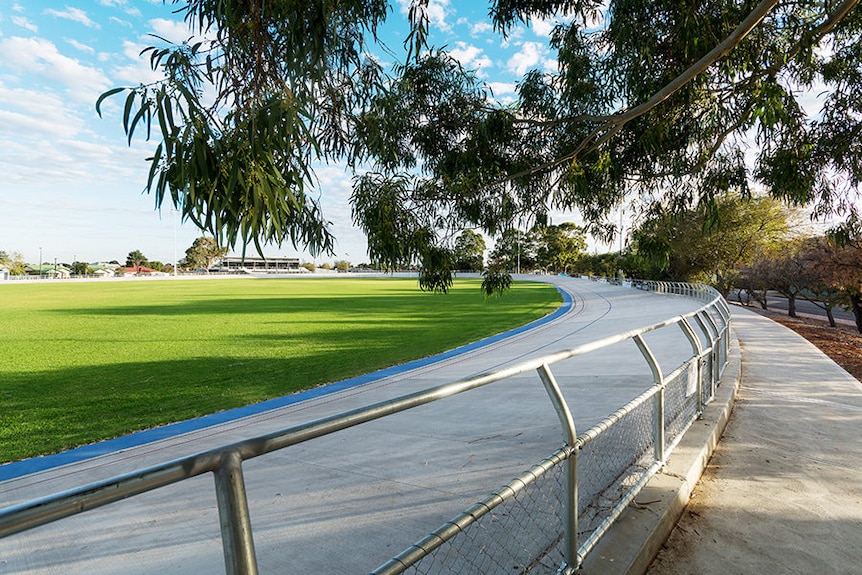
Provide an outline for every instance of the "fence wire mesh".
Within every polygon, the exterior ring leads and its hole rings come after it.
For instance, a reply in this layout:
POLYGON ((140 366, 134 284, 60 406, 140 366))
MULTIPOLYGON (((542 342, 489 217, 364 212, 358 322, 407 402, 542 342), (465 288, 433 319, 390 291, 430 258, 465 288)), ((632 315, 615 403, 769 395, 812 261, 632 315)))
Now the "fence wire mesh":
POLYGON ((520 482, 514 495, 462 530, 452 539, 402 572, 419 575, 441 575, 445 574, 478 575, 497 573, 542 575, 556 573, 563 560, 562 544, 564 531, 565 495, 565 463, 561 460, 545 473, 529 482, 520 482))
POLYGON ((654 441, 653 426, 654 412, 653 395, 651 394, 635 405, 610 426, 601 426, 599 434, 582 446, 578 454, 578 477, 579 521, 578 539, 582 540, 590 535, 609 514, 624 493, 631 489, 648 469, 653 459, 654 441))
POLYGON ((669 444, 684 433, 690 423, 697 415, 698 410, 697 393, 697 363, 689 362, 682 370, 678 371, 676 377, 666 383, 664 398, 665 404, 664 414, 665 418, 665 434, 666 440, 669 444))
MULTIPOLYGON (((565 561, 566 457, 561 457, 544 473, 517 484, 517 493, 408 567, 393 572, 421 575, 481 575, 490 573, 537 574, 557 574, 565 561)), ((654 387, 580 436, 577 464, 578 486, 578 541, 585 541, 620 513, 619 502, 639 489, 646 476, 656 470, 655 426, 659 387, 654 387)), ((663 385, 664 430, 666 445, 675 442, 698 415, 698 374, 701 378, 701 397, 705 401, 711 398, 712 356, 707 353, 684 364, 663 385)), ((582 548, 579 552, 583 555, 591 550, 582 548)))

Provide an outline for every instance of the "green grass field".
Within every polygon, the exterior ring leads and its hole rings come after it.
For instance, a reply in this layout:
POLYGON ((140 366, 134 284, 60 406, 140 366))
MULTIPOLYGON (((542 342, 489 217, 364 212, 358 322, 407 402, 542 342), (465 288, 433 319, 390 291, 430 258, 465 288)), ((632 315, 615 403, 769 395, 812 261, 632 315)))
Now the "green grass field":
POLYGON ((556 290, 547 284, 519 283, 503 297, 484 301, 477 280, 458 279, 448 295, 421 293, 415 279, 296 278, 183 281, 7 283, 0 287, 0 463, 45 454, 143 429, 253 403, 437 353, 524 324, 550 313, 562 301, 556 290))

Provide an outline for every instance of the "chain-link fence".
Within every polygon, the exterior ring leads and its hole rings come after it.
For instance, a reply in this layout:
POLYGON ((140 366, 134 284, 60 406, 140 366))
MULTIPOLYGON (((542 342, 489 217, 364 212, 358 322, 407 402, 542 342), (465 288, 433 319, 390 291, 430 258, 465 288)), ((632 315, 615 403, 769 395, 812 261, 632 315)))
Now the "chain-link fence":
POLYGON ((661 466, 669 453, 713 396, 717 380, 726 362, 729 316, 713 290, 685 284, 661 284, 660 291, 700 298, 711 296, 713 305, 688 318, 680 318, 692 332, 699 331, 696 341, 707 340, 706 347, 693 342, 694 352, 690 359, 666 377, 659 375, 656 385, 579 436, 574 447, 561 450, 371 573, 375 575, 393 575, 404 573, 423 575, 451 574, 466 575, 494 573, 535 574, 572 573, 614 521, 661 466), (567 548, 568 529, 575 529, 576 550, 567 548), (577 498, 571 498, 567 492, 573 484, 577 498), (566 513, 574 513, 576 520, 567 523, 566 513), (566 475, 573 472, 577 479, 572 482, 566 475), (576 499, 576 510, 567 508, 576 499))

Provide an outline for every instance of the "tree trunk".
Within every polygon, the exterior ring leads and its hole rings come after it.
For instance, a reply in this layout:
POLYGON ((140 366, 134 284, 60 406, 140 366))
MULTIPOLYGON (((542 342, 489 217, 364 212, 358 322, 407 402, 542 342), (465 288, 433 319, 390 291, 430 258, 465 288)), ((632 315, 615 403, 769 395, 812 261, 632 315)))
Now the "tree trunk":
POLYGON ((829 322, 830 327, 836 327, 836 323, 834 317, 832 309, 832 306, 827 306, 824 308, 829 322))
POLYGON ((851 308, 854 314, 856 326, 858 331, 862 334, 862 294, 851 295, 850 298, 851 308))
POLYGON ((792 296, 788 296, 788 313, 789 317, 793 318, 797 318, 796 307, 796 300, 795 295, 790 295, 792 296))

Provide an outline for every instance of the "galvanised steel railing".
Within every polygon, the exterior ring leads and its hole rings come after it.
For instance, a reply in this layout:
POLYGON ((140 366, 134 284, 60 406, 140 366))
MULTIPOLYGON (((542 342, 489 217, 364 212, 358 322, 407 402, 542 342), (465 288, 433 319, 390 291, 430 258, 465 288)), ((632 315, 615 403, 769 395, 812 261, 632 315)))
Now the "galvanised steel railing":
POLYGON ((468 573, 479 574, 502 572, 570 574, 576 572, 587 555, 665 461, 686 430, 711 399, 726 362, 729 336, 729 307, 713 288, 688 284, 650 281, 637 283, 640 289, 682 295, 705 301, 705 305, 695 312, 544 358, 550 360, 536 368, 558 412, 564 432, 564 447, 374 570, 371 575, 468 573), (634 341, 653 372, 654 386, 577 437, 566 403, 548 366, 557 361, 606 347, 627 339, 634 341), (644 340, 645 333, 678 325, 692 346, 692 357, 666 376, 644 340), (702 334, 707 346, 697 337, 696 330, 702 334))
POLYGON ((214 475, 226 571, 228 575, 255 575, 258 571, 242 467, 242 461, 532 371, 536 370, 557 413, 563 431, 564 447, 377 569, 372 573, 390 575, 413 570, 418 573, 445 572, 490 572, 483 560, 503 564, 486 551, 496 547, 501 555, 532 546, 525 556, 504 560, 508 566, 515 560, 532 570, 540 565, 562 575, 575 572, 589 551, 663 463, 684 432, 712 397, 727 357, 730 317, 726 301, 709 287, 647 281, 639 286, 656 292, 677 294, 705 301, 697 311, 518 364, 511 367, 431 388, 157 465, 0 510, 0 538, 207 473, 214 475), (574 419, 550 368, 555 363, 629 340, 634 341, 653 373, 654 386, 583 434, 577 435, 574 419), (528 505, 533 528, 519 518, 493 546, 466 535, 482 518, 494 515, 496 507, 538 493, 542 503, 528 505), (691 344, 692 356, 671 374, 665 375, 643 337, 646 333, 677 325, 691 344), (480 552, 470 548, 441 563, 435 552, 460 540, 481 546, 480 552), (631 433, 632 421, 646 421, 650 431, 631 433), (528 544, 510 544, 526 531, 534 541, 528 544), (637 440, 624 442, 612 439, 615 435, 637 440), (547 559, 555 554, 561 556, 550 565, 547 559), (602 446, 611 437, 612 449, 602 446), (535 533, 548 533, 537 540, 535 533), (544 482, 550 476, 557 484, 544 482))

